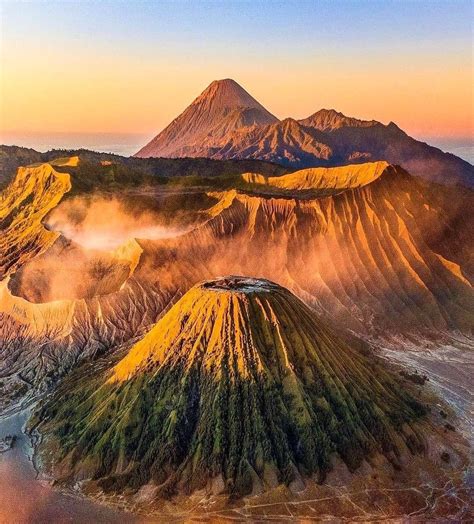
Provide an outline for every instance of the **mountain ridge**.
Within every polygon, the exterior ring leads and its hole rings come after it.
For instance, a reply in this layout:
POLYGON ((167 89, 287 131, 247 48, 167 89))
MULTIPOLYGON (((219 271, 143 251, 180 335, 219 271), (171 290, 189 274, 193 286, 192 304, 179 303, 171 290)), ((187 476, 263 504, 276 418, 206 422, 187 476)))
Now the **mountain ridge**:
POLYGON ((297 120, 289 118, 280 121, 232 80, 213 82, 183 113, 133 156, 141 158, 156 157, 204 157, 218 159, 256 159, 274 162, 294 169, 323 166, 330 167, 356 162, 384 160, 392 164, 399 164, 414 175, 443 184, 474 187, 474 166, 459 158, 411 137, 391 121, 387 126, 375 120, 362 120, 347 116, 333 109, 322 109, 303 119, 297 120), (230 122, 228 114, 232 108, 240 107, 240 103, 250 104, 257 113, 245 119, 241 113, 230 122), (217 92, 223 91, 223 95, 217 97, 219 110, 212 109, 217 92), (200 117, 203 110, 207 116, 200 117))
POLYGON ((321 131, 331 131, 338 128, 347 126, 348 127, 370 127, 378 124, 382 125, 381 123, 375 120, 368 121, 346 116, 346 115, 333 109, 321 109, 306 118, 298 120, 299 123, 305 126, 312 127, 320 130, 321 131))

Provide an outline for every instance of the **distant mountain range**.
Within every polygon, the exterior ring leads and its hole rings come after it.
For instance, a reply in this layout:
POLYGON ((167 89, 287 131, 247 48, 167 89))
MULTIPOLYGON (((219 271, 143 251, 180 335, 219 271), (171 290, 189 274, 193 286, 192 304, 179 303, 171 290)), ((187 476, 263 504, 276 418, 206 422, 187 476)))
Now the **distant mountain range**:
POLYGON ((386 125, 374 120, 366 121, 348 117, 332 109, 323 109, 302 120, 288 118, 281 121, 267 110, 234 80, 227 79, 212 82, 189 107, 134 156, 143 158, 152 157, 205 157, 215 159, 256 159, 269 161, 293 168, 334 166, 380 160, 399 165, 413 174, 435 182, 453 185, 474 186, 474 167, 468 162, 409 136, 393 122, 386 125))

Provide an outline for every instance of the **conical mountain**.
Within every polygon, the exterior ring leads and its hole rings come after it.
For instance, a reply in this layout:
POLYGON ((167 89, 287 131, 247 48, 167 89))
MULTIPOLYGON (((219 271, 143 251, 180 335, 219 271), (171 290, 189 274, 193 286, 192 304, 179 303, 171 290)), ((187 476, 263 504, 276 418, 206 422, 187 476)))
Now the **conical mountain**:
POLYGON ((192 103, 187 109, 172 122, 148 144, 134 156, 141 157, 167 157, 194 156, 193 151, 195 147, 202 146, 203 141, 210 140, 209 147, 228 133, 240 128, 277 122, 277 118, 270 113, 244 89, 232 79, 225 79, 212 82, 192 103))
POLYGON ((68 378, 42 410, 40 432, 57 436, 60 452, 57 469, 67 478, 95 479, 104 490, 136 489, 145 484, 155 485, 162 495, 205 488, 211 493, 225 492, 238 496, 313 476, 321 480, 330 467, 330 456, 337 455, 354 471, 365 458, 379 452, 395 463, 400 450, 422 451, 422 441, 414 421, 424 413, 424 408, 412 398, 401 383, 377 362, 374 356, 347 344, 321 323, 311 310, 287 290, 270 281, 238 277, 229 277, 205 282, 192 287, 128 353, 113 369, 95 377, 68 378))

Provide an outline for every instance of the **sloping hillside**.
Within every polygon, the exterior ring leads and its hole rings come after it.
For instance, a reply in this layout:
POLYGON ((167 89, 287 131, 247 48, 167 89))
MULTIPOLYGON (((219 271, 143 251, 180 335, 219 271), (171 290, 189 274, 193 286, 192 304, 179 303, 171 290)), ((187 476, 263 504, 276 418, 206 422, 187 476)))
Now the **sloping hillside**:
POLYGON ((133 489, 152 483, 162 496, 205 488, 211 494, 225 493, 242 496, 317 474, 321 481, 330 467, 330 457, 335 451, 354 472, 365 458, 378 452, 396 465, 401 451, 421 452, 424 448, 422 434, 414 422, 425 413, 425 408, 405 391, 406 387, 372 358, 350 347, 324 326, 309 308, 284 288, 265 280, 230 277, 202 283, 189 290, 151 330, 112 370, 68 387, 66 381, 59 394, 42 408, 40 430, 59 441, 59 458, 55 468, 65 478, 93 479, 107 491, 133 489))

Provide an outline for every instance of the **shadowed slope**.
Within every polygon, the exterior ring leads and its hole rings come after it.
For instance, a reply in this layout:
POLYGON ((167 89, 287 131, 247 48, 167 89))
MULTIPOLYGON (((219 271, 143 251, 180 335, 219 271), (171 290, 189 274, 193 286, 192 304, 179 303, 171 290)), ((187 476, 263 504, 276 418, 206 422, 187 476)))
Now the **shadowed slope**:
POLYGON ((14 176, 19 166, 25 166, 42 161, 42 154, 39 152, 29 148, 18 146, 9 146, 1 144, 0 147, 0 190, 3 189, 14 176))
MULTIPOLYGON (((413 175, 421 177, 427 180, 447 185, 457 185, 474 188, 474 167, 468 162, 450 153, 446 153, 435 147, 411 137, 392 122, 387 125, 376 122, 369 122, 373 125, 356 125, 352 123, 338 126, 325 132, 326 139, 322 141, 331 147, 334 153, 332 160, 335 164, 381 160, 401 166, 413 175)), ((342 116, 347 121, 353 121, 353 119, 342 116)), ((304 126, 307 121, 300 121, 304 126)))
POLYGON ((307 165, 328 165, 333 154, 332 150, 324 141, 324 137, 318 132, 303 127, 294 119, 288 118, 282 121, 268 125, 255 126, 249 129, 241 129, 227 135, 218 144, 214 144, 213 149, 208 149, 205 143, 201 144, 201 148, 197 156, 208 156, 219 159, 243 159, 248 158, 265 160, 286 166, 301 167, 307 165))
POLYGON ((336 451, 352 471, 374 452, 384 453, 395 465, 399 453, 407 447, 413 452, 423 449, 421 436, 411 422, 424 413, 424 408, 407 393, 395 377, 385 371, 374 359, 351 348, 321 323, 310 309, 287 290, 269 281, 237 277, 228 277, 202 283, 188 291, 110 373, 69 386, 64 385, 61 392, 46 405, 40 416, 46 422, 39 428, 59 438, 63 456, 59 470, 66 476, 98 479, 105 489, 137 488, 152 481, 163 494, 206 488, 211 492, 228 492, 239 496, 316 474, 322 479, 329 468, 330 455, 336 451))

